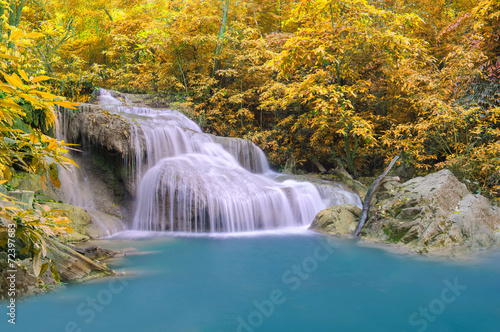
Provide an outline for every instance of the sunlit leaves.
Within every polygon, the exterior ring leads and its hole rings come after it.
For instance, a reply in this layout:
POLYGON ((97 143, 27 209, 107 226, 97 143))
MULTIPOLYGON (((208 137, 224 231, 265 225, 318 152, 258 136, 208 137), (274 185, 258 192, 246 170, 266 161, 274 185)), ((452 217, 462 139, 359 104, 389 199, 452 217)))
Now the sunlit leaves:
MULTIPOLYGON (((351 167, 369 174, 388 155, 402 151, 416 167, 428 169, 456 164, 450 160, 476 160, 485 166, 476 169, 473 163, 464 163, 464 168, 470 168, 475 181, 491 187, 486 179, 494 178, 496 117, 480 118, 481 110, 485 114, 499 105, 500 97, 496 91, 500 75, 498 56, 499 2, 491 0, 423 1, 312 0, 267 2, 260 0, 231 3, 221 52, 216 52, 223 0, 153 1, 69 1, 49 0, 50 6, 33 6, 24 12, 33 31, 44 35, 31 44, 37 55, 29 61, 30 70, 7 70, 8 61, 26 61, 25 52, 0 52, 4 72, 8 75, 0 84, 0 92, 16 95, 2 110, 6 124, 13 122, 19 100, 35 106, 39 102, 67 107, 72 105, 55 97, 61 91, 78 100, 86 100, 94 86, 108 86, 129 91, 163 94, 186 107, 187 112, 207 131, 221 135, 249 138, 264 148, 273 163, 283 165, 289 157, 307 165, 312 159, 331 166, 332 159, 340 157, 351 167), (52 89, 43 90, 39 87, 51 84, 52 89), (215 59, 220 65, 212 72, 215 59)), ((20 43, 32 36, 15 31, 13 38, 20 43)))
MULTIPOLYGON (((40 37, 39 33, 25 33, 20 30, 13 29, 8 40, 8 45, 0 45, 0 97, 0 185, 7 185, 15 173, 20 170, 31 173, 37 173, 46 178, 45 174, 49 173, 52 183, 56 186, 60 184, 57 171, 57 165, 64 167, 69 164, 75 164, 67 156, 66 144, 46 135, 43 131, 47 131, 55 125, 54 109, 56 105, 73 108, 77 105, 61 97, 48 92, 43 84, 50 77, 37 75, 36 60, 27 56, 26 50, 31 44, 27 40, 40 37), (44 122, 30 123, 26 119, 36 111, 43 118, 44 122), (17 123, 23 123, 22 129, 13 126, 17 123)), ((48 263, 44 261, 47 249, 46 238, 68 233, 66 228, 59 225, 68 219, 57 213, 35 204, 31 206, 17 201, 4 194, 0 194, 0 198, 4 201, 0 210, 0 220, 16 224, 16 238, 25 245, 21 253, 30 253, 33 259, 33 269, 36 276, 43 274, 48 268, 48 263)), ((6 245, 0 239, 0 247, 6 245)))

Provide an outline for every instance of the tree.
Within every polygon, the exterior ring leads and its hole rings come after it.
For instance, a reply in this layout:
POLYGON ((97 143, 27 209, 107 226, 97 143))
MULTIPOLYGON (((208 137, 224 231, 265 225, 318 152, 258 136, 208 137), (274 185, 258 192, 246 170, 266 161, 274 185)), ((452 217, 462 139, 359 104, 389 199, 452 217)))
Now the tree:
MULTIPOLYGON (((11 30, 9 27, 19 27, 22 11, 27 0, 8 0, 0 3, 0 43, 3 39, 3 34, 5 30, 10 38, 11 30)), ((9 44, 9 47, 13 47, 13 44, 9 44)))
MULTIPOLYGON (((37 33, 30 33, 26 34, 19 30, 15 30, 10 35, 7 45, 0 46, 0 63, 1 73, 0 93, 1 97, 0 106, 0 185, 7 184, 15 172, 22 171, 41 174, 45 181, 49 178, 56 187, 60 185, 57 170, 57 165, 75 164, 67 156, 66 144, 46 135, 42 132, 55 124, 54 107, 59 106, 72 108, 76 105, 46 91, 42 83, 51 78, 47 76, 32 76, 29 72, 31 60, 22 55, 32 39, 42 37, 37 33), (36 123, 27 120, 27 115, 37 110, 45 119, 36 123)), ((0 193, 0 198, 11 203, 0 207, 0 229, 5 232, 15 230, 15 236, 25 246, 21 253, 30 253, 33 258, 33 268, 36 275, 41 274, 49 266, 41 261, 46 253, 46 241, 49 237, 64 234, 68 229, 62 225, 68 221, 56 211, 52 211, 46 206, 26 206, 20 205, 8 195, 0 193)), ((7 238, 1 238, 0 247, 5 248, 12 245, 7 238)))

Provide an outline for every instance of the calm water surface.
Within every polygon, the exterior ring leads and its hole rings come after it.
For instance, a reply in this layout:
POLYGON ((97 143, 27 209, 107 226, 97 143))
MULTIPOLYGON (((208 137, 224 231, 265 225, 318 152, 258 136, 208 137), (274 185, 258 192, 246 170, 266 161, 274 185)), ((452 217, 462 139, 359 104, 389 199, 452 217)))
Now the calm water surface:
POLYGON ((68 286, 67 290, 34 298, 17 306, 17 326, 9 326, 3 307, 4 317, 0 323, 1 331, 108 331, 239 332, 290 331, 304 332, 361 331, 484 331, 500 332, 500 252, 493 252, 472 262, 449 262, 396 254, 381 249, 362 247, 351 241, 336 239, 328 242, 323 236, 301 230, 297 232, 277 233, 259 233, 236 236, 169 236, 147 233, 126 233, 125 237, 144 235, 134 239, 116 238, 105 242, 108 247, 119 248, 133 247, 150 254, 131 256, 109 263, 114 269, 128 273, 125 277, 113 278, 68 286))

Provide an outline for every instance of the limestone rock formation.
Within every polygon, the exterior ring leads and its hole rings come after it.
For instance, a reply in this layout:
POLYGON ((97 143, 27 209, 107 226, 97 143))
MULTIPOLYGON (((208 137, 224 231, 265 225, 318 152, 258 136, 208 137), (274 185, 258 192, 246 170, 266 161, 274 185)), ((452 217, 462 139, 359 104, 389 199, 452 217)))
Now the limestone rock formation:
POLYGON ((91 239, 97 239, 125 230, 123 223, 117 218, 100 211, 92 209, 85 209, 68 204, 49 202, 45 203, 52 209, 63 211, 70 220, 68 225, 72 230, 69 236, 66 240, 68 242, 79 242, 91 239))
POLYGON ((319 232, 337 235, 352 235, 356 229, 361 213, 361 209, 357 206, 349 204, 343 204, 341 205, 333 206, 319 212, 309 228, 319 232))
MULTIPOLYGON (((116 273, 104 265, 88 258, 69 247, 54 240, 52 241, 47 241, 47 254, 43 261, 50 262, 58 273, 57 277, 63 282, 79 282, 115 274, 116 273)), ((31 259, 26 259, 22 261, 16 261, 16 267, 14 268, 8 263, 6 253, 0 253, 0 299, 7 298, 10 282, 7 271, 16 271, 15 283, 16 295, 20 297, 32 295, 61 287, 60 283, 56 281, 50 269, 48 269, 41 275, 37 277, 33 274, 32 263, 31 259)))
MULTIPOLYGON (((443 170, 424 177, 417 177, 402 184, 392 183, 384 185, 384 189, 377 194, 378 203, 372 206, 369 219, 360 236, 361 239, 376 242, 396 244, 415 252, 443 255, 454 255, 491 247, 499 244, 500 216, 500 208, 493 206, 484 196, 471 194, 464 185, 448 170, 443 170)), ((349 236, 353 234, 349 231, 353 224, 352 217, 355 212, 350 206, 341 206, 328 209, 320 212, 311 226, 313 230, 330 234, 349 236)))

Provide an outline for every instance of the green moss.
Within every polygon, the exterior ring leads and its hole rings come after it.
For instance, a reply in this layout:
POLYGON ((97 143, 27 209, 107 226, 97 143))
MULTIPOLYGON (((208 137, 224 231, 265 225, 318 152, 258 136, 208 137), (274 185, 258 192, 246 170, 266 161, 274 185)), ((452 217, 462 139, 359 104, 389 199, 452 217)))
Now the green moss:
POLYGON ((388 214, 394 218, 396 218, 401 212, 404 207, 405 202, 404 201, 400 201, 398 200, 387 209, 388 214))
POLYGON ((13 177, 8 181, 9 190, 25 190, 34 191, 37 201, 58 201, 58 196, 49 180, 45 180, 43 185, 41 179, 42 174, 34 174, 20 171, 16 171, 18 172, 13 173, 13 177))
POLYGON ((388 241, 393 243, 397 243, 401 241, 401 239, 405 236, 409 229, 394 227, 394 223, 390 225, 386 225, 383 229, 384 233, 389 236, 388 237, 388 241))
POLYGON ((125 194, 125 189, 123 181, 121 177, 125 172, 121 157, 117 157, 115 151, 115 154, 111 153, 106 150, 102 148, 95 147, 92 151, 92 161, 93 163, 101 174, 101 177, 106 183, 112 189, 115 196, 122 198, 125 194))

